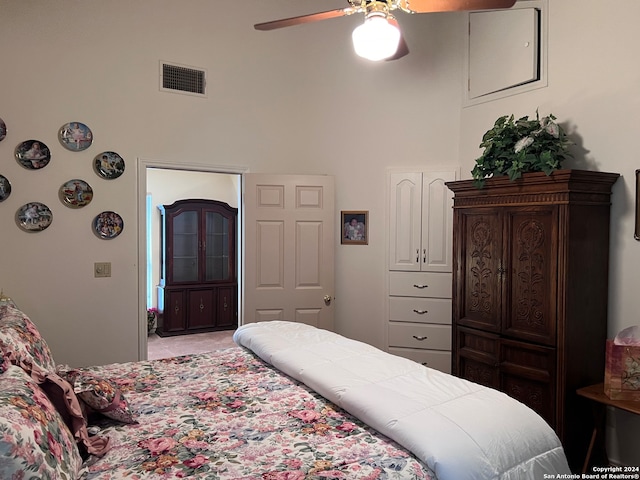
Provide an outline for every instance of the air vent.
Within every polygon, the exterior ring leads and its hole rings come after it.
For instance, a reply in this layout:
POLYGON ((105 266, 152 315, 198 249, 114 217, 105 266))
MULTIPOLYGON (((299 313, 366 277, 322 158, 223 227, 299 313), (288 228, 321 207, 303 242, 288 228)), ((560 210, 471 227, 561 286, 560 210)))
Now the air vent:
POLYGON ((194 68, 176 64, 172 64, 165 62, 160 62, 160 90, 165 91, 200 96, 206 96, 205 92, 206 82, 206 71, 201 69, 194 68))

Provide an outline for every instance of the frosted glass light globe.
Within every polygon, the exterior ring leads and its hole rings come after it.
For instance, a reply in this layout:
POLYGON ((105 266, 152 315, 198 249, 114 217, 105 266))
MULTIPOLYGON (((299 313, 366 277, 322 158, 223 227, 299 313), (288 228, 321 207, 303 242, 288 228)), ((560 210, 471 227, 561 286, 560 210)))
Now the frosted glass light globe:
POLYGON ((380 15, 373 15, 365 19, 363 24, 355 28, 352 34, 352 38, 355 52, 359 56, 372 61, 379 61, 393 56, 396 52, 399 44, 400 36, 400 32, 397 27, 389 23, 385 17, 380 15))

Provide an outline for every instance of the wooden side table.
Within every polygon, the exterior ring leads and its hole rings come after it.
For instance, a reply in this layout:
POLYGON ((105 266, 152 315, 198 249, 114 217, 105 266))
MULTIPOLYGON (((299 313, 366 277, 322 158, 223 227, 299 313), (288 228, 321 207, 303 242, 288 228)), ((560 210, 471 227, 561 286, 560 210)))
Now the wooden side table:
POLYGON ((624 400, 611 400, 604 392, 604 383, 597 384, 581 388, 577 390, 577 394, 594 402, 594 428, 583 467, 582 473, 586 473, 596 441, 599 437, 600 441, 600 446, 606 458, 605 433, 604 431, 606 406, 610 406, 636 414, 640 415, 640 401, 624 400))

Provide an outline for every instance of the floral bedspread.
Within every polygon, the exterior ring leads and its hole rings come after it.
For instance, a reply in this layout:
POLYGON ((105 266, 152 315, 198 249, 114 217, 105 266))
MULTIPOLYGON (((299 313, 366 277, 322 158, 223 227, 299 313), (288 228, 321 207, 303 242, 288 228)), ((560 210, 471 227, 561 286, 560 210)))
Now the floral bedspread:
POLYGON ((88 458, 81 478, 102 480, 171 479, 177 478, 293 480, 309 479, 435 479, 433 472, 403 448, 340 409, 302 384, 282 374, 243 348, 235 348, 162 360, 117 364, 87 369, 117 383, 131 406, 138 424, 122 424, 106 419, 100 422, 101 434, 112 436, 113 447, 104 458, 88 458))

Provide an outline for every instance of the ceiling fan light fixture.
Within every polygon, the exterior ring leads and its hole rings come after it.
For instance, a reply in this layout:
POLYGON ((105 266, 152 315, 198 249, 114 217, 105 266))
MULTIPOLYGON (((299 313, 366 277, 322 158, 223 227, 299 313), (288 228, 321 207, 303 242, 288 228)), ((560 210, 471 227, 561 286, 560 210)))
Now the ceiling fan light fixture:
POLYGON ((354 29, 352 37, 355 53, 359 56, 372 61, 378 61, 383 60, 392 56, 396 53, 399 43, 400 37, 400 32, 398 28, 390 23, 386 14, 382 14, 378 12, 373 12, 365 17, 365 22, 354 29))

